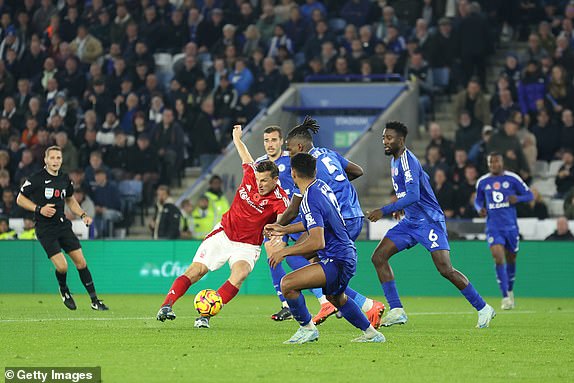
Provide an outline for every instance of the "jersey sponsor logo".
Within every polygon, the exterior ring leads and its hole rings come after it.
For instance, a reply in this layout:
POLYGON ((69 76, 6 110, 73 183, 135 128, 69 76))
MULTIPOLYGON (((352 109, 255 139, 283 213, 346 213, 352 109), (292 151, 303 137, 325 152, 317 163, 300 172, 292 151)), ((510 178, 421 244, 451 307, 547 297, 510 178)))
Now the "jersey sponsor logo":
MULTIPOLYGON (((242 187, 239 191, 240 198, 247 202, 248 204, 258 212, 262 214, 263 212, 263 210, 254 203, 250 198, 247 191, 246 191, 244 187, 242 187)), ((259 196, 259 194, 256 195, 259 196)))
POLYGON ((504 202, 500 203, 489 203, 488 205, 488 209, 491 210, 495 209, 506 208, 510 206, 510 203, 508 202, 504 202))
POLYGON ((509 182, 505 181, 502 183, 502 187, 505 189, 508 189, 510 185, 509 186, 509 182))
POLYGON ((499 190, 501 187, 501 186, 499 182, 495 182, 493 185, 493 187, 495 190, 499 190))
POLYGON ((44 195, 46 199, 51 199, 54 195, 54 188, 45 188, 45 192, 44 195))
POLYGON ((492 198, 495 203, 499 203, 503 202, 504 198, 504 194, 500 192, 494 191, 492 193, 492 198))

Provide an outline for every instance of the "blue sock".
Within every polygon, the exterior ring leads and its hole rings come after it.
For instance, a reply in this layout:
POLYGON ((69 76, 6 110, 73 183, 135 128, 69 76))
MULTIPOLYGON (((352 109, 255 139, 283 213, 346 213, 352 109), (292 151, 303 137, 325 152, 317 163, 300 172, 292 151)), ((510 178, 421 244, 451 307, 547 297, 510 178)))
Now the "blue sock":
POLYGON ((312 317, 308 310, 306 306, 304 297, 302 293, 300 293, 297 299, 286 299, 293 317, 298 321, 301 326, 303 326, 307 324, 311 321, 312 317))
MULTIPOLYGON (((310 263, 307 259, 302 256, 287 256, 286 260, 288 264, 291 268, 292 270, 296 270, 301 268, 310 264, 310 263)), ((317 299, 321 298, 324 294, 321 288, 315 288, 309 290, 314 294, 317 299)))
POLYGON ((370 327, 370 322, 355 301, 351 299, 347 299, 347 302, 343 306, 339 307, 339 310, 345 319, 354 326, 364 331, 370 327))
POLYGON ((362 308, 367 298, 361 294, 354 290, 349 287, 348 286, 345 290, 345 294, 354 301, 356 302, 360 309, 361 308, 362 308))
POLYGON ((276 291, 276 293, 281 302, 285 302, 285 298, 282 293, 280 286, 281 279, 286 275, 286 273, 282 265, 283 264, 278 264, 274 269, 270 265, 271 278, 272 276, 273 285, 276 291))
POLYGON ((508 263, 506 264, 506 268, 508 279, 508 291, 513 291, 513 287, 515 280, 516 268, 516 264, 514 263, 508 263))
POLYGON ((506 268, 504 264, 498 265, 500 264, 496 264, 495 266, 497 278, 497 281, 503 297, 507 297, 508 295, 508 288, 509 284, 508 281, 508 277, 506 268))
POLYGON ((473 307, 478 311, 485 307, 486 305, 485 301, 483 299, 477 291, 472 285, 470 282, 461 292, 473 307))
POLYGON ((384 291, 385 296, 389 304, 390 308, 391 309, 398 308, 402 308, 403 306, 400 300, 396 287, 395 281, 393 280, 391 281, 382 283, 382 287, 384 291))

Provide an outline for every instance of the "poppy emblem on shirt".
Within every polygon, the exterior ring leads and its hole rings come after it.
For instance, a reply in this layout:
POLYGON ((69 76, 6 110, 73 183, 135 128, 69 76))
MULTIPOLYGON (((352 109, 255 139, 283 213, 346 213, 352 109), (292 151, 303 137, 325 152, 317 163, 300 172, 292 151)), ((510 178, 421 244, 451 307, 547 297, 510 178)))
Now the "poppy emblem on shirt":
POLYGON ((51 199, 54 195, 54 188, 45 188, 45 192, 44 195, 46 199, 51 199))
POLYGON ((499 190, 501 186, 499 182, 495 182, 493 185, 493 187, 495 190, 499 190))
POLYGON ((255 193, 252 197, 252 198, 254 201, 255 202, 260 202, 258 201, 262 198, 261 197, 259 193, 255 193))

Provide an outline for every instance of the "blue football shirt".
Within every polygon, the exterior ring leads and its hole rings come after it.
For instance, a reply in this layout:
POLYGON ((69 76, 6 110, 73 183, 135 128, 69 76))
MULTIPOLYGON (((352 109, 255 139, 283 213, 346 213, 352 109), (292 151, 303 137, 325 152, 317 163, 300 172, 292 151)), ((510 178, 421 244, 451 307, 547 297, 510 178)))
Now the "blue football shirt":
MULTIPOLYGON (((293 191, 296 187, 292 178, 291 173, 290 157, 288 151, 283 151, 280 157, 274 162, 278 166, 279 172, 279 184, 287 194, 291 198, 293 191)), ((257 163, 265 160, 269 160, 269 156, 266 154, 254 160, 257 163)))
POLYGON ((518 229, 517 222, 517 218, 515 205, 511 205, 508 200, 511 195, 517 195, 517 202, 526 202, 533 199, 533 194, 521 178, 515 173, 508 171, 504 171, 503 174, 496 176, 489 173, 478 179, 476 187, 476 192, 475 207, 479 212, 484 206, 487 210, 486 227, 487 231, 509 231, 518 229))
POLYGON ((395 211, 404 210, 405 214, 404 218, 407 222, 417 224, 441 221, 445 221, 444 214, 435 196, 430 184, 429 177, 414 154, 405 148, 403 154, 397 159, 391 158, 391 170, 393 187, 398 201, 383 207, 382 210, 384 215, 388 215, 395 211))
POLYGON ((350 238, 335 195, 329 186, 321 180, 317 179, 304 191, 303 198, 299 210, 300 217, 306 230, 308 231, 316 227, 324 227, 325 248, 317 252, 320 259, 328 258, 348 262, 356 262, 356 249, 354 243, 350 238))

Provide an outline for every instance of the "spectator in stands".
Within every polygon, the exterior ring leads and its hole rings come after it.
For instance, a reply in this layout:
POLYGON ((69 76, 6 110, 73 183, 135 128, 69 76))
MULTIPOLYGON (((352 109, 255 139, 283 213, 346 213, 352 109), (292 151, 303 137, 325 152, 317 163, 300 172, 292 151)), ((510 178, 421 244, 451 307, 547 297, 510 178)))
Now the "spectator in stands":
POLYGON ((246 61, 244 58, 239 58, 235 63, 234 71, 229 74, 229 79, 232 84, 237 91, 239 96, 248 91, 253 83, 254 80, 252 72, 248 69, 246 61))
POLYGON ((174 114, 172 109, 164 109, 163 116, 161 124, 158 124, 153 132, 154 146, 160 162, 160 177, 166 185, 170 185, 178 174, 183 163, 184 147, 184 134, 180 125, 174 121, 174 114))
POLYGON ((21 129, 23 117, 17 111, 16 104, 14 98, 10 96, 4 98, 3 105, 3 109, 1 113, 1 117, 10 120, 11 126, 17 129, 21 129))
POLYGON ((213 46, 222 36, 223 22, 223 14, 222 10, 218 8, 214 8, 209 12, 209 16, 204 18, 199 24, 197 28, 197 38, 196 42, 199 47, 199 52, 209 52, 213 46))
POLYGON ((84 108, 87 110, 94 110, 98 118, 103 119, 107 112, 114 110, 113 99, 110 94, 106 89, 105 80, 98 78, 94 80, 92 89, 88 91, 84 101, 84 108))
POLYGON ((472 119, 476 119, 480 123, 485 124, 491 121, 490 107, 488 102, 481 90, 481 86, 477 78, 471 78, 468 82, 466 89, 460 92, 455 96, 454 103, 454 110, 455 118, 458 118, 463 110, 468 111, 472 119))
POLYGON ((540 100, 544 100, 546 93, 545 79, 540 69, 538 61, 531 60, 533 61, 529 61, 519 82, 517 87, 518 91, 518 95, 521 111, 525 117, 526 125, 530 125, 531 120, 533 120, 538 110, 537 104, 540 100))
POLYGON ((194 230, 193 215, 193 205, 189 199, 185 199, 181 202, 181 206, 180 233, 180 238, 185 239, 193 239, 194 235, 193 230, 194 230))
POLYGON ((569 149, 574 153, 574 121, 573 114, 571 109, 566 109, 562 111, 561 118, 561 140, 560 140, 562 148, 569 149))
POLYGON ((528 40, 528 47, 525 53, 521 59, 521 63, 526 63, 530 61, 535 61, 540 62, 543 57, 548 56, 549 52, 548 52, 541 46, 540 39, 537 33, 534 32, 529 35, 528 40))
MULTIPOLYGON (((521 143, 523 153, 527 164, 531 172, 536 168, 536 163, 538 156, 537 140, 535 135, 529 131, 526 127, 521 127, 517 135, 521 143)), ((522 114, 519 112, 515 112, 519 115, 522 114)))
POLYGON ((17 239, 17 235, 16 231, 10 228, 9 225, 9 220, 7 216, 1 214, 0 219, 0 240, 13 240, 17 239))
POLYGON ((42 128, 38 130, 37 137, 37 143, 33 145, 30 149, 32 151, 35 163, 40 167, 44 165, 44 159, 45 151, 51 144, 48 131, 42 128))
POLYGON ((175 54, 179 52, 182 46, 184 46, 189 40, 189 34, 188 27, 184 19, 184 13, 182 9, 175 9, 171 14, 170 19, 168 23, 168 28, 165 34, 170 37, 162 40, 162 44, 164 49, 170 53, 175 54))
POLYGON ((286 35, 290 38, 293 44, 293 48, 295 52, 300 52, 302 49, 307 39, 311 34, 310 26, 308 22, 302 15, 300 10, 296 4, 292 4, 289 10, 289 19, 285 22, 284 26, 286 35))
POLYGON ((547 207, 543 200, 541 195, 537 189, 531 186, 530 190, 532 191, 534 198, 530 201, 526 203, 522 203, 516 204, 517 216, 521 218, 526 218, 531 217, 541 219, 547 219, 549 216, 547 207))
POLYGON ((229 210, 230 205, 229 202, 225 196, 222 186, 222 181, 221 177, 217 175, 213 175, 209 181, 209 186, 208 190, 203 194, 210 200, 210 206, 214 211, 215 220, 217 221, 221 220, 222 215, 229 210))
POLYGON ((158 160, 157 153, 154 149, 150 147, 150 140, 148 134, 144 132, 138 135, 136 141, 136 145, 132 146, 129 152, 128 159, 128 164, 127 168, 130 175, 135 180, 141 181, 143 184, 143 201, 145 206, 150 206, 153 199, 153 188, 159 178, 158 160))
POLYGON ((548 92, 545 100, 549 101, 549 109, 551 109, 553 113, 559 114, 565 109, 570 109, 574 108, 574 90, 571 84, 568 83, 567 74, 565 68, 559 65, 554 65, 551 70, 551 74, 547 88, 548 92))
POLYGON ((112 175, 110 170, 107 165, 103 164, 102 153, 100 150, 96 150, 90 153, 89 162, 88 166, 86 166, 85 171, 85 183, 91 187, 95 184, 95 175, 98 170, 103 170, 107 176, 107 180, 112 180, 112 175))
POLYGON ((418 106, 419 122, 423 127, 426 126, 427 116, 431 111, 431 98, 435 89, 433 85, 432 75, 428 64, 423 57, 422 51, 416 49, 411 56, 405 72, 405 78, 414 83, 417 83, 419 87, 419 95, 418 106))
POLYGON ((563 36, 559 36, 556 41, 557 41, 557 47, 554 53, 553 57, 556 64, 561 66, 565 68, 572 68, 574 65, 574 48, 572 48, 570 43, 567 37, 563 36))
POLYGON ((30 82, 27 78, 20 78, 17 82, 17 88, 18 90, 14 97, 15 102, 17 110, 17 114, 22 117, 24 116, 29 104, 29 102, 32 97, 30 82))
POLYGON ((68 138, 68 134, 64 131, 62 131, 55 134, 55 142, 61 149, 63 159, 61 168, 62 172, 68 173, 73 170, 78 168, 78 154, 77 150, 73 144, 68 138))
POLYGON ((215 90, 213 95, 214 105, 214 114, 217 120, 221 120, 221 127, 224 132, 229 131, 231 127, 233 112, 238 102, 238 96, 237 92, 233 87, 226 76, 222 76, 220 80, 219 85, 215 90))
POLYGON ((556 176, 555 181, 557 189, 557 196, 561 198, 574 188, 574 155, 571 150, 565 149, 562 154, 562 159, 563 163, 558 171, 558 173, 556 176))
POLYGON ((314 57, 321 51, 323 43, 327 41, 335 42, 334 36, 328 31, 328 26, 325 20, 320 20, 315 26, 314 32, 315 32, 313 36, 307 39, 305 44, 303 48, 304 54, 307 61, 311 60, 314 57))
POLYGON ((429 126, 429 133, 431 140, 427 146, 427 150, 431 146, 435 146, 439 147, 441 156, 443 157, 447 164, 453 164, 453 143, 442 135, 441 126, 436 122, 432 122, 429 126))
POLYGON ((128 165, 129 161, 128 158, 130 150, 128 146, 128 137, 121 128, 117 127, 114 131, 114 144, 108 147, 104 154, 104 162, 108 165, 115 180, 121 181, 128 178, 128 165))
POLYGON ((522 149, 522 146, 517 136, 518 130, 518 124, 512 120, 508 120, 505 124, 503 129, 493 136, 486 146, 488 153, 495 151, 503 154, 504 160, 505 168, 520 175, 522 179, 526 181, 530 178, 530 170, 522 149))
POLYGON ((508 120, 514 112, 520 111, 520 108, 518 104, 514 102, 510 89, 501 89, 498 96, 499 100, 498 105, 493 109, 492 118, 492 126, 498 129, 502 128, 506 120, 508 120))
POLYGON ((86 79, 84 74, 83 74, 78 66, 78 62, 76 57, 68 57, 65 62, 65 68, 63 71, 59 71, 56 76, 58 83, 62 88, 66 90, 69 97, 81 100, 86 88, 86 79))
POLYGON ((464 149, 465 151, 469 151, 475 143, 479 142, 481 138, 481 133, 482 127, 480 123, 476 120, 472 119, 468 111, 463 110, 460 115, 458 119, 459 124, 455 137, 455 146, 464 149))
MULTIPOLYGON (((80 186, 75 186, 73 195, 74 197, 80 205, 84 212, 90 216, 94 217, 96 213, 94 203, 90 197, 86 193, 84 189, 80 186)), ((77 216, 73 214, 66 204, 65 210, 65 214, 68 219, 72 221, 76 219, 77 216)), ((76 183, 73 184, 76 185, 76 183)))
POLYGON ((340 17, 345 20, 347 24, 352 24, 356 26, 356 27, 360 27, 366 24, 368 19, 368 14, 370 10, 371 3, 367 0, 347 0, 339 12, 340 17))
POLYGON ((495 84, 495 90, 490 100, 490 110, 494 112, 501 103, 500 93, 507 90, 510 91, 510 98, 512 101, 517 100, 517 91, 514 83, 512 83, 508 76, 505 72, 501 72, 495 84))
POLYGON ((194 227, 193 231, 194 235, 194 239, 203 239, 206 235, 210 233, 217 222, 218 222, 215 217, 215 211, 210 207, 210 203, 208 198, 204 195, 199 197, 198 202, 196 207, 193 211, 193 215, 192 215, 194 227))
POLYGON ((429 54, 427 58, 433 71, 433 76, 437 86, 444 87, 448 87, 451 81, 451 74, 453 66, 455 62, 457 49, 455 36, 452 33, 452 28, 450 19, 444 17, 439 20, 439 25, 438 32, 433 35, 431 35, 429 43, 430 46, 428 50, 429 54))
POLYGON ((14 194, 16 191, 15 189, 11 184, 10 174, 8 170, 4 169, 0 169, 0 193, 1 193, 5 190, 11 190, 14 194))
POLYGON ((423 168, 430 178, 434 180, 434 174, 437 169, 443 169, 446 175, 448 172, 448 165, 444 159, 441 153, 440 147, 431 144, 427 148, 426 159, 426 163, 423 168))
POLYGON ((454 163, 451 168, 449 173, 446 173, 450 178, 453 184, 454 188, 458 188, 459 185, 464 181, 465 177, 465 170, 467 165, 469 164, 467 152, 462 148, 459 147, 455 149, 454 159, 454 163))
POLYGON ((120 199, 120 194, 116 185, 108 181, 108 176, 106 170, 100 168, 95 171, 95 181, 91 187, 91 194, 95 207, 94 225, 96 229, 98 238, 106 238, 114 235, 114 225, 122 219, 120 199))
POLYGON ((270 3, 264 3, 262 6, 262 12, 259 19, 256 24, 260 32, 262 40, 265 45, 269 46, 271 40, 274 34, 275 26, 279 24, 279 21, 274 12, 274 6, 270 3))
POLYGON ((538 154, 537 159, 543 161, 551 161, 555 159, 556 153, 560 147, 560 129, 551 120, 548 111, 545 109, 541 109, 537 115, 537 122, 532 126, 531 131, 535 135, 536 139, 538 154))
POLYGON ((21 143, 28 148, 30 148, 34 145, 38 143, 38 139, 37 135, 38 129, 38 121, 33 117, 30 116, 26 118, 24 130, 22 132, 20 139, 21 143))
POLYGON ((34 215, 32 212, 28 212, 24 215, 23 220, 23 228, 22 232, 18 235, 18 239, 23 240, 35 240, 36 238, 34 215))
POLYGON ((439 168, 434 171, 433 186, 433 190, 442 209, 444 213, 446 218, 450 218, 454 217, 455 213, 455 199, 455 192, 453 187, 448 180, 446 174, 444 170, 439 168))
MULTIPOLYGON (((457 32, 459 38, 461 50, 461 62, 463 74, 463 83, 466 84, 474 75, 478 76, 478 84, 485 88, 486 80, 486 59, 491 48, 489 36, 490 34, 487 19, 480 14, 480 6, 474 2, 470 4, 465 4, 468 9, 468 15, 460 20, 457 32)), ((478 116, 473 116, 484 122, 489 120, 483 120, 478 116)))
POLYGON ((14 176, 14 183, 17 185, 21 185, 24 181, 27 178, 39 169, 37 165, 34 161, 33 153, 28 148, 22 151, 21 161, 18 164, 18 168, 14 176))
POLYGON ((70 47, 72 51, 79 59, 82 64, 92 64, 103 54, 103 48, 101 42, 96 38, 90 34, 86 26, 87 25, 79 25, 77 29, 77 34, 74 40, 71 42, 70 47))
POLYGON ((178 239, 180 236, 180 228, 181 212, 174 204, 170 196, 170 191, 168 186, 164 185, 160 185, 157 190, 156 195, 156 206, 153 219, 148 225, 152 233, 152 239, 178 239))
POLYGON ((243 56, 247 57, 251 57, 254 52, 258 49, 264 49, 265 47, 261 40, 261 37, 258 28, 254 25, 249 25, 244 32, 245 41, 241 51, 243 56))
POLYGON ((574 240, 574 236, 570 230, 569 231, 569 226, 568 221, 566 217, 563 216, 558 218, 556 222, 557 226, 557 230, 544 240, 551 241, 570 241, 574 240))
POLYGON ((546 21, 543 21, 539 23, 537 31, 537 35, 539 39, 539 43, 541 48, 545 50, 549 55, 554 53, 556 49, 556 38, 552 32, 550 23, 546 21))
POLYGON ((2 215, 11 218, 22 218, 25 212, 21 207, 16 204, 16 199, 14 194, 12 190, 8 189, 4 189, 2 192, 2 201, 0 201, 0 215, 2 215))
POLYGON ((12 175, 10 163, 10 156, 7 150, 0 149, 0 171, 4 170, 8 172, 11 177, 12 175))
POLYGON ((212 98, 209 98, 203 101, 201 112, 197 118, 191 139, 192 142, 201 143, 201 144, 195 146, 195 157, 199 158, 200 166, 205 170, 222 150, 217 139, 214 124, 213 126, 214 110, 214 102, 212 98))
POLYGON ((464 179, 459 185, 456 195, 456 210, 457 214, 461 217, 468 218, 469 210, 475 210, 473 204, 474 200, 472 199, 473 195, 476 191, 476 185, 478 178, 478 172, 476 167, 472 164, 468 164, 465 168, 464 179))

